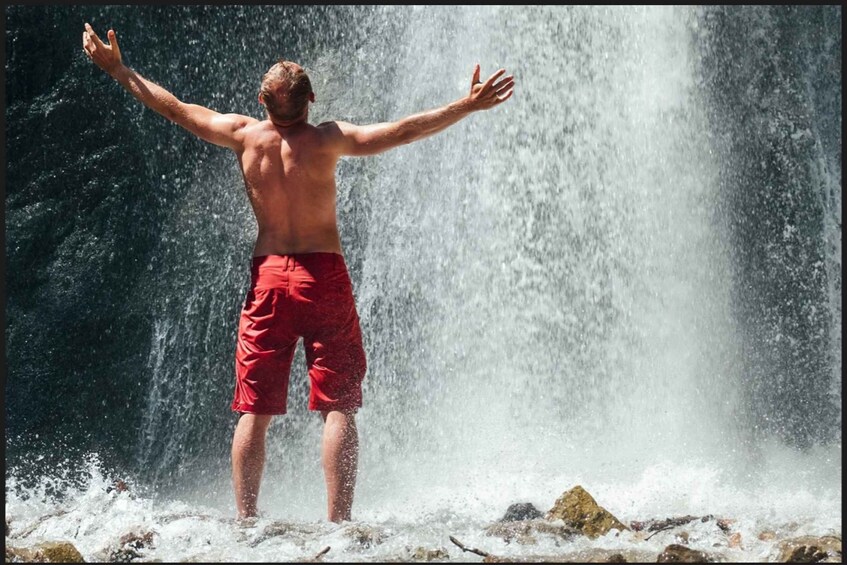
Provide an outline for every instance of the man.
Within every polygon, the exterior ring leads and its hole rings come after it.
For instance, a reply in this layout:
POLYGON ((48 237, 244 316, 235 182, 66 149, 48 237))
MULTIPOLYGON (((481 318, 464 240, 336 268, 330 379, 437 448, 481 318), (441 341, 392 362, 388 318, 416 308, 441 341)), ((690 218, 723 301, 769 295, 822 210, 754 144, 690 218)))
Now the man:
POLYGON ((469 95, 442 107, 393 122, 361 126, 333 120, 316 126, 308 124, 309 103, 316 101, 308 76, 298 64, 280 60, 264 75, 259 96, 269 118, 261 121, 240 114, 221 114, 202 106, 183 103, 172 94, 123 65, 115 31, 108 30, 108 44, 103 43, 87 22, 82 36, 85 54, 145 105, 204 140, 233 150, 237 158, 259 229, 253 254, 252 282, 239 323, 236 357, 236 389, 232 409, 241 414, 235 431, 232 448, 233 483, 239 517, 255 517, 257 500, 265 456, 265 436, 273 415, 285 414, 290 367, 298 338, 303 337, 311 385, 309 409, 320 411, 324 421, 322 459, 327 488, 329 521, 350 520, 358 453, 358 437, 354 412, 362 405, 361 386, 366 366, 361 333, 336 222, 335 169, 340 156, 371 156, 444 130, 475 111, 493 108, 512 96, 514 81, 502 68, 481 83, 479 64, 475 68, 469 95))

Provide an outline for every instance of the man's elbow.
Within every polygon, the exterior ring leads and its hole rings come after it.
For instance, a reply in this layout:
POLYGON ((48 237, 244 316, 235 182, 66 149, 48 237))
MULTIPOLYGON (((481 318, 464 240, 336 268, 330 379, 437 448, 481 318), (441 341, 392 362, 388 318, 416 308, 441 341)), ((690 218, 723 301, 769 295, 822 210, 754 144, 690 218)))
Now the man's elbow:
POLYGON ((181 119, 187 114, 182 108, 169 104, 164 104, 159 110, 163 117, 164 117, 170 121, 179 124, 181 123, 181 119))
POLYGON ((397 143, 399 145, 404 145, 412 143, 420 137, 420 132, 415 128, 411 126, 402 124, 398 126, 396 137, 397 143))

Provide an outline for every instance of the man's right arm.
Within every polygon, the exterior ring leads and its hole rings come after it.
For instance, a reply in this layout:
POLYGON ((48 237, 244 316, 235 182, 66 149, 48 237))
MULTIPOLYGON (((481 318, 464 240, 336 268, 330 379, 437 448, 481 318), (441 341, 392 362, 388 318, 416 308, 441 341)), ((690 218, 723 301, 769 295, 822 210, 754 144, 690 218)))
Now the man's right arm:
POLYGON ((513 93, 514 81, 512 76, 507 76, 496 82, 506 71, 501 69, 495 73, 482 84, 479 80, 480 67, 476 65, 469 94, 461 99, 439 108, 412 115, 397 121, 360 126, 344 122, 330 122, 323 125, 329 133, 339 155, 364 156, 377 154, 398 146, 419 140, 439 132, 456 123, 474 111, 489 109, 507 100, 513 93))
POLYGON ((257 120, 238 114, 221 114, 203 106, 184 103, 167 90, 143 77, 133 70, 123 65, 116 34, 112 29, 108 31, 109 44, 104 44, 87 22, 83 34, 83 49, 87 56, 120 84, 137 99, 148 107, 202 139, 220 146, 227 147, 237 152, 242 150, 244 141, 243 128, 257 120))

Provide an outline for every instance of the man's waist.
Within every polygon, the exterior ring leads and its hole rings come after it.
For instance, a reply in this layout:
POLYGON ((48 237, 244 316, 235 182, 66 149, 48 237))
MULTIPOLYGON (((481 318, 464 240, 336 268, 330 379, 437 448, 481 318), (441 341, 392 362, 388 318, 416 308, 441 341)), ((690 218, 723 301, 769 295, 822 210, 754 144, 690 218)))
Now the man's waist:
POLYGON ((342 255, 334 252, 309 252, 305 253, 275 254, 253 256, 251 264, 251 278, 253 287, 277 287, 284 286, 293 281, 305 282, 312 281, 316 282, 341 280, 349 277, 346 264, 342 255))

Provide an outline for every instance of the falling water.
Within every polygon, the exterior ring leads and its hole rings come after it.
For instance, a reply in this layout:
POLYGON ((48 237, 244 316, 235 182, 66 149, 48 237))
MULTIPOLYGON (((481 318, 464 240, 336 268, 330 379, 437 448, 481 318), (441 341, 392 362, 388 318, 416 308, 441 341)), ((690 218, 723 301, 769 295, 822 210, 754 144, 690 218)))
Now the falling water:
MULTIPOLYGON (((387 528, 394 539, 364 552, 364 558, 391 557, 408 545, 439 545, 451 531, 513 555, 551 553, 552 540, 527 548, 502 547, 478 532, 514 502, 530 501, 545 510, 562 491, 580 483, 623 521, 684 514, 720 514, 739 518, 744 535, 799 520, 799 532, 821 534, 840 529, 840 165, 823 125, 808 128, 810 153, 776 147, 775 152, 813 172, 791 173, 787 198, 813 202, 817 214, 806 224, 786 222, 780 229, 801 232, 821 263, 820 276, 784 269, 785 281, 813 281, 816 294, 792 295, 817 313, 797 349, 819 360, 804 375, 778 364, 753 327, 764 286, 752 288, 747 252, 761 248, 780 254, 742 216, 756 212, 741 144, 751 129, 728 111, 721 89, 733 85, 721 47, 733 41, 720 9, 655 7, 387 7, 360 8, 276 8, 178 9, 187 54, 171 65, 157 39, 146 49, 141 39, 123 46, 130 65, 190 101, 260 117, 254 94, 260 73, 279 56, 300 61, 311 75, 317 98, 310 121, 341 119, 361 123, 390 120, 452 101, 467 93, 474 63, 481 62, 483 75, 502 67, 516 76, 516 95, 493 111, 477 113, 436 136, 372 158, 343 158, 338 168, 338 220, 363 327, 369 366, 359 420, 362 449, 355 512, 357 519, 387 528), (812 426, 793 425, 810 409, 819 420, 812 426), (775 393, 769 379, 788 379, 775 393)), ((104 493, 102 464, 88 465, 92 478, 80 492, 114 523, 114 535, 139 524, 159 531, 159 555, 229 559, 245 550, 227 518, 233 512, 228 459, 235 323, 249 278, 247 267, 256 230, 234 158, 194 142, 156 116, 140 113, 129 96, 112 87, 99 95, 118 98, 139 138, 157 216, 146 223, 156 234, 137 277, 150 346, 131 379, 143 382, 137 419, 120 472, 133 477, 144 497, 116 501, 104 493), (224 540, 212 549, 195 545, 205 538, 224 540)), ((308 531, 303 539, 251 545, 252 558, 298 558, 309 544, 344 546, 339 531, 321 524, 325 496, 319 458, 320 418, 305 410, 308 382, 301 348, 295 360, 287 415, 272 423, 261 503, 268 519, 299 520, 308 531)), ((94 25, 130 28, 130 12, 111 8, 94 25)), ((97 556, 107 542, 84 523, 83 551, 97 556)), ((781 320, 761 331, 790 334, 782 297, 773 298, 781 320)), ((10 505, 31 518, 46 511, 24 495, 10 505)), ((766 557, 772 546, 752 542, 732 559, 766 557)), ((760 107, 762 131, 785 125, 765 120, 783 109, 760 107)), ((746 19, 767 30, 769 12, 745 11, 746 19)), ((828 107, 799 109, 813 121, 828 107)), ((51 532, 71 531, 74 522, 67 519, 51 532)), ((627 547, 629 539, 605 541, 608 547, 627 547)), ((714 536, 704 533, 700 542, 709 549, 714 536)), ((140 18, 159 21, 167 10, 140 18)), ((806 82, 812 100, 819 85, 806 82)))

